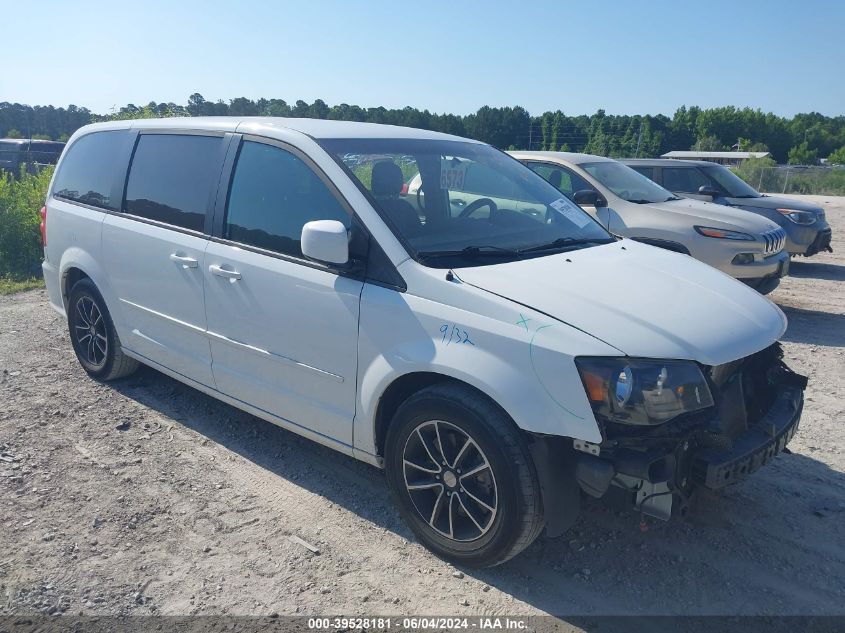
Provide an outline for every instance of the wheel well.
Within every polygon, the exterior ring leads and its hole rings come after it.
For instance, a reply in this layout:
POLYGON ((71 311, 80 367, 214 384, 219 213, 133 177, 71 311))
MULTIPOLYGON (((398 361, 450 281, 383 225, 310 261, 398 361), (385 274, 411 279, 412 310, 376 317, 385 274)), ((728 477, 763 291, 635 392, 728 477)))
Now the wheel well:
MULTIPOLYGON (((497 407, 510 417, 500 404, 493 399, 486 393, 464 381, 450 376, 433 372, 416 372, 399 377, 392 383, 388 387, 380 398, 375 417, 375 438, 377 455, 384 457, 384 447, 388 429, 394 415, 402 403, 416 393, 425 388, 435 384, 447 382, 458 384, 478 393, 489 400, 497 407)), ((522 430, 512 421, 517 430, 522 430)))
POLYGON ((66 305, 68 298, 69 292, 78 281, 84 278, 90 278, 87 274, 80 269, 71 266, 66 272, 64 276, 62 292, 63 297, 66 305))
POLYGON ((377 455, 384 456, 384 445, 388 427, 396 411, 402 403, 415 393, 431 385, 446 381, 455 380, 445 375, 431 372, 420 372, 403 375, 388 386, 379 400, 375 418, 375 435, 377 455))
POLYGON ((536 473, 541 490, 544 518, 551 534, 560 535, 572 525, 580 510, 580 493, 574 475, 575 459, 570 457, 572 450, 570 437, 547 436, 526 432, 520 428, 500 405, 486 393, 464 381, 446 375, 430 372, 420 372, 405 375, 395 380, 385 391, 380 399, 376 413, 375 426, 376 452, 380 457, 384 457, 385 442, 389 426, 395 413, 402 403, 417 392, 429 386, 448 382, 460 385, 478 393, 504 412, 508 420, 520 434, 529 452, 530 465, 536 473))

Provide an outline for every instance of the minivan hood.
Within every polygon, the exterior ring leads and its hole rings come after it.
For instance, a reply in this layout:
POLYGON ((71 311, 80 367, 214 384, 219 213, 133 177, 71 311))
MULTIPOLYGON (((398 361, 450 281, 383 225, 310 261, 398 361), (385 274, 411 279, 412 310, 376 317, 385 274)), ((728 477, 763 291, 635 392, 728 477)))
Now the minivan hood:
POLYGON ((633 357, 694 360, 706 365, 717 365, 750 355, 775 342, 786 330, 786 317, 776 305, 742 283, 688 256, 627 240, 548 256, 493 265, 454 269, 454 274, 462 281, 545 314, 591 335, 633 357))
POLYGON ((727 229, 733 227, 742 231, 758 235, 777 228, 777 224, 761 216, 753 215, 722 205, 686 198, 678 200, 671 200, 663 202, 651 203, 644 205, 662 211, 686 215, 697 224, 708 222, 707 226, 727 229))

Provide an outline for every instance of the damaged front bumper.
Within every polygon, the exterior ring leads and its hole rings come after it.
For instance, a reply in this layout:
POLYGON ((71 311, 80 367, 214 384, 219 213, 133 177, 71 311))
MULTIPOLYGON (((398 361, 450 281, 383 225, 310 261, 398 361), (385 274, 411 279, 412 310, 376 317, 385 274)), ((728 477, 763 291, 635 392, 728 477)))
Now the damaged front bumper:
POLYGON ((598 499, 609 493, 620 496, 644 514, 666 520, 674 513, 685 508, 688 498, 696 487, 718 490, 743 479, 766 464, 784 449, 797 430, 802 412, 806 378, 791 371, 780 361, 780 347, 774 346, 756 355, 725 367, 711 368, 711 375, 719 380, 711 385, 718 404, 706 417, 668 422, 663 429, 623 429, 624 433, 618 436, 606 425, 603 430, 604 440, 600 445, 575 440, 573 444, 576 456, 575 477, 582 491, 598 499))
POLYGON ((803 390, 796 387, 791 387, 784 390, 779 394, 775 403, 766 416, 746 432, 733 440, 733 449, 725 451, 714 448, 706 448, 697 452, 693 455, 690 473, 693 483, 712 490, 717 490, 740 480, 765 465, 776 455, 782 452, 797 431, 803 407, 803 390))
POLYGON ((819 231, 811 244, 803 254, 804 256, 809 257, 823 251, 834 252, 831 246, 832 236, 832 231, 830 228, 826 228, 819 231))

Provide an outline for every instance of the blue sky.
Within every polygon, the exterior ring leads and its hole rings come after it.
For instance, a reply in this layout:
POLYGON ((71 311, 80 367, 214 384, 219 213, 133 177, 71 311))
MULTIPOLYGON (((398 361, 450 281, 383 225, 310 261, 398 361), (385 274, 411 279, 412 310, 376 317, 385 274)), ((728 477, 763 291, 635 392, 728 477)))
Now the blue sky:
POLYGON ((559 108, 568 114, 591 113, 602 107, 609 113, 671 113, 681 104, 750 106, 783 115, 816 110, 828 115, 845 115, 845 3, 841 0, 769 1, 677 0, 485 1, 352 1, 342 2, 212 1, 74 2, 47 0, 26 2, 6 0, 2 41, 5 61, 0 76, 0 101, 60 105, 74 104, 105 113, 114 105, 167 101, 182 103, 195 91, 212 100, 245 96, 355 104, 363 106, 415 107, 436 112, 469 113, 484 105, 523 105, 534 115, 559 108))

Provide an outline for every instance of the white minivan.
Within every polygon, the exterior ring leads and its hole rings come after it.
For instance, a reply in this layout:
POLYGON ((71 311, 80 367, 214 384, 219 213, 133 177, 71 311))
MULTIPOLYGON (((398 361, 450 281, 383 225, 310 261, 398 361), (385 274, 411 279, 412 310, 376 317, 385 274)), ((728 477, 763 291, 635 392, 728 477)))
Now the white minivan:
POLYGON ((66 318, 74 351, 85 370, 97 380, 121 379, 142 363, 264 419, 383 469, 402 516, 425 545, 447 559, 469 565, 496 565, 518 553, 542 533, 561 535, 577 518, 582 496, 618 497, 643 513, 665 519, 682 509, 699 486, 717 490, 750 474, 783 449, 798 427, 806 380, 785 367, 777 341, 787 326, 780 309, 745 285, 690 257, 614 236, 547 182, 515 159, 483 143, 428 131, 361 123, 298 119, 232 117, 108 122, 86 126, 71 137, 52 181, 43 213, 44 273, 51 305, 66 318), (476 165, 495 176, 469 200, 462 186, 468 167, 476 165), (403 195, 403 184, 418 172, 425 195, 403 195))

